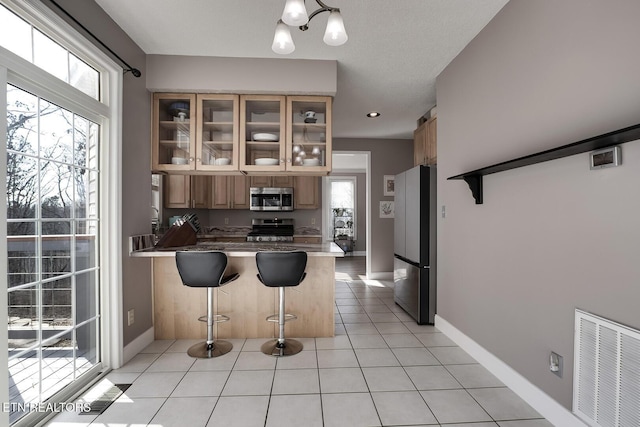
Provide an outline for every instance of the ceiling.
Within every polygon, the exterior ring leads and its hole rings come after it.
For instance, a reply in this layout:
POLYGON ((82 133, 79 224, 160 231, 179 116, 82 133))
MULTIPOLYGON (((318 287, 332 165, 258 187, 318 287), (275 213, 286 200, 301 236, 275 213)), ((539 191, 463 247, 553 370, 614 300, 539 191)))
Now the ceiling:
MULTIPOLYGON (((345 138, 411 138, 418 119, 436 104, 435 78, 446 66, 479 32, 509 0, 324 0, 327 5, 341 9, 349 39, 343 46, 331 47, 322 42, 328 14, 323 12, 312 19, 308 31, 291 30, 297 50, 285 58, 338 60, 337 92, 334 101, 333 136, 345 138), (380 111, 381 117, 374 119, 365 118, 368 111, 380 111)), ((284 57, 272 52, 271 47, 276 22, 281 15, 286 0, 192 0, 186 1, 164 0, 95 0, 146 54, 265 58, 284 57)), ((317 8, 316 1, 306 0, 308 14, 317 8)))

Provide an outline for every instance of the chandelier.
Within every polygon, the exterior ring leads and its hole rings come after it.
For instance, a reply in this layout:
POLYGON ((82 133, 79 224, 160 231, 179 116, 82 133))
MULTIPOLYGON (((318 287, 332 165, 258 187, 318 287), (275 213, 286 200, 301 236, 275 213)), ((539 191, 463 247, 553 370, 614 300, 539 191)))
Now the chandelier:
POLYGON ((305 0, 286 0, 286 2, 281 19, 277 22, 272 48, 275 53, 282 54, 290 54, 296 49, 290 32, 289 26, 297 26, 300 30, 305 31, 309 28, 308 25, 311 19, 322 12, 329 12, 327 25, 323 39, 326 44, 332 46, 339 46, 345 43, 348 39, 341 14, 339 9, 328 6, 320 0, 315 0, 320 7, 308 16, 305 5, 305 0))

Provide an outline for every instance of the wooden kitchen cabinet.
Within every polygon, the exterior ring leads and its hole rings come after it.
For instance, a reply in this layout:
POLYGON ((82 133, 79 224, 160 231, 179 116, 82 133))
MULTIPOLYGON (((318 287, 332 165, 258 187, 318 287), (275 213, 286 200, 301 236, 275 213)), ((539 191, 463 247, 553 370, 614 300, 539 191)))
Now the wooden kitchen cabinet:
POLYGON ((421 165, 432 165, 437 164, 437 117, 433 117, 422 124, 414 131, 414 166, 421 165))
POLYGON ((308 174, 325 175, 331 171, 332 149, 332 98, 320 96, 287 96, 287 103, 286 161, 286 169, 300 175, 308 174))
POLYGON ((239 170, 239 96, 226 94, 198 94, 154 93, 153 99, 152 146, 152 170, 177 174, 189 174, 195 172, 222 172, 239 170))
POLYGON ((285 168, 286 96, 268 95, 241 95, 240 100, 240 170, 247 172, 283 172, 285 168))
POLYGON ((289 175, 278 175, 274 176, 264 175, 256 175, 250 177, 250 187, 294 187, 294 177, 289 175))
POLYGON ((192 208, 205 209, 209 207, 209 196, 211 185, 211 177, 202 175, 198 176, 180 175, 166 175, 164 178, 164 204, 165 208, 192 208))
POLYGON ((319 208, 319 178, 315 176, 294 176, 294 209, 315 209, 319 208))
POLYGON ((212 177, 212 181, 209 208, 212 209, 249 209, 250 205, 249 182, 249 177, 243 175, 231 176, 225 176, 219 175, 212 177))

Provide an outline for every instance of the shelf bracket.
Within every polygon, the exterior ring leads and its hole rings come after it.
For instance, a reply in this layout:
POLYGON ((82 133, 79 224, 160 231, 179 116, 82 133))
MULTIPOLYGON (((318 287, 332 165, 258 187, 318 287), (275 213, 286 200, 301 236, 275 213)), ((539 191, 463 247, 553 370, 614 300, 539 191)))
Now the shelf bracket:
POLYGON ((482 179, 482 175, 478 174, 474 174, 472 175, 465 175, 463 178, 469 187, 475 200, 475 204, 483 204, 483 194, 482 179))

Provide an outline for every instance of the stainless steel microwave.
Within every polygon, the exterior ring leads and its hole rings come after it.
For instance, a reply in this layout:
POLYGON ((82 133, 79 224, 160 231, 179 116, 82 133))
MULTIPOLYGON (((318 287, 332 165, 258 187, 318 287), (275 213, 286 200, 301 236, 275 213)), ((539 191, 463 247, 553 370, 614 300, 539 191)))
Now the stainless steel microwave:
POLYGON ((268 187, 250 187, 250 211, 293 211, 293 188, 289 187, 278 188, 268 187))

